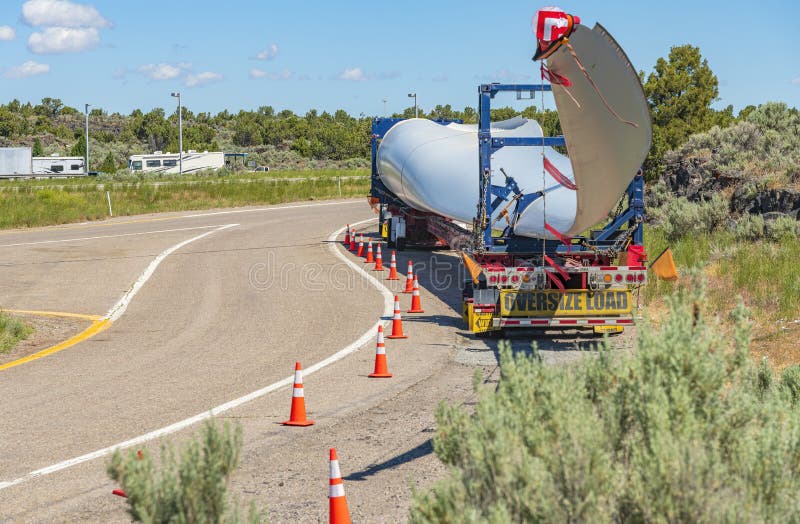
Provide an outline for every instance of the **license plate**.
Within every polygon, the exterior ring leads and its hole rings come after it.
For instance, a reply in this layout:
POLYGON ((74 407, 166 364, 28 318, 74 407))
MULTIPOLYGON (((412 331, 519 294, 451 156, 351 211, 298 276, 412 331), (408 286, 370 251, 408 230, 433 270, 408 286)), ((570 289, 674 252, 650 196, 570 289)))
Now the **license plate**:
POLYGON ((607 290, 590 292, 586 290, 550 291, 508 291, 502 290, 500 294, 500 313, 502 317, 562 317, 585 316, 613 316, 630 314, 632 310, 631 292, 627 290, 607 290))

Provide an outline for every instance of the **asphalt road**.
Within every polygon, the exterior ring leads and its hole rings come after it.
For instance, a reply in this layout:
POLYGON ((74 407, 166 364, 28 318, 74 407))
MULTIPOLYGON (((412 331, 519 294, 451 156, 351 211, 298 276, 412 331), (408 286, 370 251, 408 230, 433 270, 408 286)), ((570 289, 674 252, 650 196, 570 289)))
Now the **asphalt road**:
MULTIPOLYGON (((448 253, 408 252, 397 257, 401 274, 405 271, 407 256, 414 256, 420 272, 425 315, 404 317, 409 340, 387 342, 392 380, 368 380, 375 352, 372 335, 361 344, 352 344, 373 327, 385 310, 387 292, 376 289, 363 274, 344 262, 344 258, 365 266, 351 255, 337 256, 326 239, 341 226, 375 217, 362 200, 121 218, 95 223, 0 233, 0 308, 105 315, 159 254, 181 242, 206 234, 169 254, 131 300, 124 314, 106 331, 57 354, 0 371, 0 522, 127 521, 124 501, 109 494, 115 486, 105 474, 108 454, 64 467, 68 461, 179 422, 290 377, 296 359, 308 367, 348 347, 357 351, 305 378, 309 416, 318 422, 309 428, 286 428, 278 424, 288 416, 291 386, 283 387, 226 411, 219 417, 242 422, 246 436, 242 465, 233 482, 236 496, 268 507, 271 521, 327 521, 327 446, 338 447, 352 514, 363 521, 397 521, 407 515, 412 483, 423 487, 445 473, 430 450, 434 408, 443 398, 455 402, 474 401, 470 384, 473 367, 482 366, 488 381, 495 375, 496 344, 468 336, 461 328, 458 314, 457 261, 448 253)), ((544 340, 553 362, 575 357, 572 341, 544 340)), ((157 451, 162 442, 180 442, 196 433, 197 424, 166 437, 137 445, 157 451)), ((514 345, 524 350, 530 341, 523 337, 514 345)), ((389 286, 392 292, 402 289, 402 280, 389 286)))

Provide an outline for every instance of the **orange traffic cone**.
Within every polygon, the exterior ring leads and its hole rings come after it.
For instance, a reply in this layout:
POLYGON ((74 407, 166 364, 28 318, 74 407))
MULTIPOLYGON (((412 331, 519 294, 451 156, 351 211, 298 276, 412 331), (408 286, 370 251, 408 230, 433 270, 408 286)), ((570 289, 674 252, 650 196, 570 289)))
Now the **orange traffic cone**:
POLYGON ((392 326, 392 333, 386 338, 393 339, 401 339, 408 338, 403 332, 401 315, 400 312, 400 308, 399 297, 395 294, 394 308, 394 312, 392 326))
POLYGON ((309 426, 314 424, 314 422, 306 419, 306 413, 302 380, 302 368, 300 362, 296 362, 290 419, 282 423, 283 425, 296 426, 309 426))
POLYGON ((350 230, 350 226, 348 223, 346 230, 343 244, 349 247, 351 234, 350 230))
POLYGON ((349 251, 353 253, 355 253, 357 249, 356 242, 356 236, 354 230, 351 234, 349 242, 349 251))
POLYGON ((364 263, 374 263, 373 249, 372 245, 372 241, 370 240, 368 244, 368 247, 365 260, 364 263))
POLYGON ((406 281, 405 289, 402 293, 413 293, 413 265, 411 260, 409 260, 408 265, 406 281))
POLYGON ((406 313, 424 313, 424 311, 421 307, 421 302, 419 289, 418 278, 415 274, 413 282, 413 289, 411 307, 406 313))
POLYGON ((396 253, 393 249, 391 256, 390 265, 390 272, 388 278, 385 280, 400 280, 397 273, 396 258, 396 253))
POLYGON ((374 271, 383 271, 386 269, 383 267, 382 260, 382 253, 380 244, 378 244, 377 248, 377 252, 376 254, 374 271))
POLYGON ((363 257, 364 253, 364 243, 363 234, 359 236, 359 240, 358 244, 357 253, 356 253, 358 257, 363 257))
POLYGON ((376 349, 376 354, 374 372, 368 375, 371 378, 391 378, 392 374, 388 372, 388 368, 385 350, 383 326, 379 324, 378 331, 376 349))
POLYGON ((329 524, 350 524, 351 521, 341 475, 337 453, 335 448, 330 448, 329 503, 329 524))

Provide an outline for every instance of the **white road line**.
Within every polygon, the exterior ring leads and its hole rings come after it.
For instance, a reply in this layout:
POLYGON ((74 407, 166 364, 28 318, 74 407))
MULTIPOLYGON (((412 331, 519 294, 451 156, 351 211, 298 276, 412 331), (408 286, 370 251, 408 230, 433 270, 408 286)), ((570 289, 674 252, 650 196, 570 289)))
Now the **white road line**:
POLYGON ((121 317, 127 308, 130 302, 152 275, 156 269, 164 259, 175 251, 188 244, 219 231, 240 225, 238 224, 226 224, 228 225, 219 226, 215 229, 183 241, 165 250, 156 257, 147 267, 131 287, 109 311, 104 318, 114 321, 121 317))
POLYGON ((45 244, 70 242, 100 239, 114 238, 132 236, 136 236, 165 233, 217 228, 221 225, 210 225, 208 226, 200 226, 181 228, 170 229, 122 234, 85 237, 32 242, 17 243, 9 244, 0 244, 0 248, 45 244))
POLYGON ((323 206, 363 204, 363 201, 333 202, 308 204, 281 206, 251 209, 244 209, 224 211, 184 215, 179 216, 175 218, 192 218, 210 216, 232 214, 256 212, 290 209, 297 209, 302 208, 323 206))
MULTIPOLYGON (((132 447, 182 430, 190 426, 235 408, 276 390, 293 384, 294 374, 251 393, 215 407, 208 411, 180 421, 170 425, 113 445, 33 471, 19 478, 4 482, 0 481, 0 490, 13 486, 89 461, 106 456, 117 450, 132 447)), ((346 228, 342 228, 328 235, 328 246, 332 253, 344 262, 382 293, 384 300, 384 307, 381 317, 388 317, 393 313, 394 296, 384 284, 368 273, 364 269, 347 258, 337 246, 335 240, 346 228)), ((322 361, 304 369, 305 377, 355 352, 373 339, 378 325, 389 322, 380 319, 355 341, 322 361)), ((186 241, 187 243, 219 230, 218 229, 186 241)), ((375 220, 371 218, 351 225, 356 226, 375 220)))

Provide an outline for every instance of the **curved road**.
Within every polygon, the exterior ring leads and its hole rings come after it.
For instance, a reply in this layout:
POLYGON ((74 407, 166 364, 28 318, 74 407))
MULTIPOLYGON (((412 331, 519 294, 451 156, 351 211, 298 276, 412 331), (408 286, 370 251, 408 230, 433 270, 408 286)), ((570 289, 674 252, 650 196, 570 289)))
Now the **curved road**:
MULTIPOLYGON (((375 352, 371 333, 366 344, 352 344, 374 326, 385 310, 387 291, 380 292, 344 259, 362 263, 327 241, 330 234, 346 224, 375 218, 362 200, 121 218, 103 222, 0 233, 0 308, 106 315, 161 253, 194 238, 164 258, 109 329, 72 347, 46 357, 0 371, 0 521, 126 521, 125 502, 109 493, 115 487, 105 474, 106 454, 65 467, 65 462, 185 420, 289 377, 296 359, 308 367, 348 347, 361 350, 305 378, 308 415, 318 423, 310 428, 286 428, 278 424, 288 416, 291 386, 282 387, 220 415, 241 422, 246 433, 242 464, 234 479, 234 493, 267 506, 273 522, 327 520, 327 446, 338 446, 348 497, 354 519, 393 522, 407 515, 411 484, 427 485, 445 471, 430 453, 434 407, 442 400, 471 401, 471 368, 455 361, 494 368, 494 348, 463 334, 456 309, 459 301, 455 259, 443 253, 434 272, 432 253, 416 253, 426 315, 404 317, 407 340, 386 342, 392 380, 368 380, 375 352), (441 275, 451 285, 429 292, 441 275), (31 475, 51 467, 52 473, 31 475)), ((182 442, 197 431, 196 424, 167 437, 137 445, 156 451, 162 442, 182 442)), ((388 286, 394 293, 402 289, 403 279, 388 286)), ((403 274, 407 258, 398 256, 398 266, 403 274)), ((402 297, 403 309, 408 309, 408 295, 402 297)))

